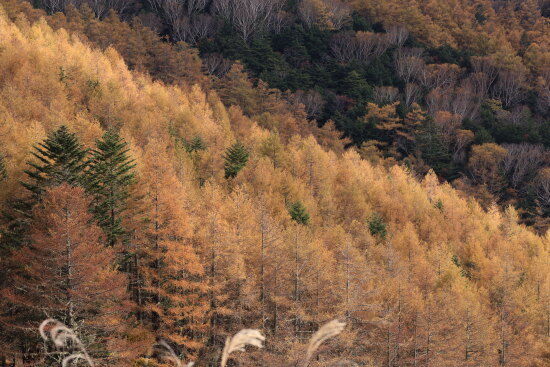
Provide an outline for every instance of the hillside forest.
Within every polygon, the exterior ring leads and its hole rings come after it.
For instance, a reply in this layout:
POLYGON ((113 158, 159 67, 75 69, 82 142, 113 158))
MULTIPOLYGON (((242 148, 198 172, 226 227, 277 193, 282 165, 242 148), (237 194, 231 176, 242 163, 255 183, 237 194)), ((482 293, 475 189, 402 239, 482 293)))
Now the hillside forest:
POLYGON ((135 367, 196 366, 537 367, 550 365, 549 215, 550 211, 550 65, 549 2, 533 0, 304 0, 298 1, 222 0, 0 0, 0 366, 131 366, 135 367), (339 330, 312 355, 307 342, 329 323, 339 330), (247 334, 250 346, 236 345, 228 359, 228 344, 247 334), (172 359, 159 352, 159 345, 171 351, 172 359))

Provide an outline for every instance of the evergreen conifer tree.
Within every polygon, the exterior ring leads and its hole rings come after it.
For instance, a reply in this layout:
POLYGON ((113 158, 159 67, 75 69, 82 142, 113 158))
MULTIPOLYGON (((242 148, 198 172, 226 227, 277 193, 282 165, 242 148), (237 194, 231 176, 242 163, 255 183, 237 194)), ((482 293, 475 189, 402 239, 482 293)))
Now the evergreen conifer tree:
POLYGON ((31 216, 32 207, 39 201, 44 191, 50 188, 66 183, 72 186, 78 186, 82 184, 82 176, 86 164, 85 159, 87 152, 79 142, 75 134, 71 133, 66 126, 62 126, 56 130, 50 133, 44 141, 34 146, 32 154, 37 160, 26 162, 31 167, 24 171, 28 177, 30 181, 20 183, 31 192, 31 197, 11 199, 8 205, 8 209, 3 214, 6 225, 0 236, 0 251, 18 247, 27 242, 27 231, 31 216))
POLYGON ((447 173, 451 167, 451 154, 448 148, 442 139, 441 134, 434 122, 428 121, 420 128, 415 138, 416 143, 416 147, 418 150, 422 159, 428 164, 439 174, 447 173))
POLYGON ((247 150, 240 142, 237 142, 227 149, 224 157, 225 161, 224 168, 225 166, 225 178, 227 179, 236 177, 236 176, 241 169, 244 168, 249 158, 249 154, 247 150))
POLYGON ((38 196, 48 187, 57 186, 64 183, 74 186, 82 185, 82 174, 86 164, 85 159, 87 152, 79 142, 75 134, 71 133, 65 125, 50 134, 42 143, 35 145, 32 154, 38 161, 27 163, 31 168, 24 171, 30 179, 30 182, 23 182, 22 185, 34 194, 38 196))
POLYGON ((289 208, 289 213, 292 219, 293 220, 299 224, 303 225, 307 225, 309 223, 310 217, 310 216, 305 207, 300 201, 295 201, 289 208))
POLYGON ((383 219, 378 213, 374 213, 368 220, 368 224, 370 233, 374 236, 380 236, 380 238, 385 239, 387 234, 387 227, 383 219))
POLYGON ((184 141, 184 146, 186 151, 191 154, 192 153, 201 151, 206 149, 206 145, 203 140, 200 136, 195 136, 189 141, 184 141))
POLYGON ((133 171, 135 165, 128 155, 127 143, 113 130, 108 130, 96 143, 96 148, 92 150, 89 162, 89 168, 86 175, 86 185, 89 193, 93 196, 92 209, 95 219, 106 235, 107 244, 112 247, 125 233, 122 223, 127 201, 130 195, 130 187, 135 181, 135 175, 133 171))

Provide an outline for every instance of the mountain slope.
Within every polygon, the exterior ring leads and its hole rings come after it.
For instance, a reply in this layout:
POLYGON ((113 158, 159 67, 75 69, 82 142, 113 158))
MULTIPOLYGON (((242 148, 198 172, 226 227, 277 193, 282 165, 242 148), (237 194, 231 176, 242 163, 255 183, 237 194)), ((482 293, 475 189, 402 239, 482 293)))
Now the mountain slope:
MULTIPOLYGON (((202 349, 198 355, 202 362, 214 360, 225 336, 245 326, 263 329, 271 342, 262 357, 267 365, 282 365, 281 351, 289 351, 289 358, 298 358, 302 349, 301 341, 326 320, 338 317, 348 320, 349 326, 343 338, 329 347, 317 364, 339 357, 377 366, 417 364, 444 366, 541 366, 548 362, 548 248, 550 236, 538 236, 518 222, 517 213, 511 208, 503 212, 495 207, 486 212, 472 199, 466 198, 431 174, 420 182, 399 165, 387 168, 362 160, 356 151, 334 152, 320 146, 313 136, 284 136, 261 127, 235 107, 225 107, 214 91, 196 86, 172 86, 152 81, 149 76, 130 71, 115 50, 96 51, 63 30, 54 31, 42 21, 31 25, 23 18, 12 24, 3 13, 0 19, 0 149, 7 165, 8 180, 2 183, 1 202, 26 195, 19 183, 31 146, 62 124, 74 131, 87 148, 108 128, 117 128, 128 143, 136 161, 140 195, 148 201, 155 193, 166 206, 165 221, 186 224, 176 237, 197 253, 205 270, 201 277, 208 298, 205 329, 191 336, 202 349), (238 139, 248 150, 251 158, 234 179, 224 178, 224 151, 238 139), (299 201, 310 217, 307 226, 292 219, 288 209, 299 201), (191 154, 185 145, 198 136, 206 148, 191 154)), ((12 328, 4 313, 0 319, 2 352, 9 358, 27 353, 23 341, 10 337, 12 328)), ((138 213, 126 225, 137 229, 131 245, 147 248, 148 235, 139 236, 138 213)), ((143 319, 141 327, 150 335, 165 333, 143 319)), ((10 290, 10 273, 0 278, 3 290, 10 290)), ((133 356, 145 356, 148 348, 140 346, 133 356)), ((241 365, 256 365, 242 354, 241 365)), ((114 354, 120 361, 129 362, 124 354, 114 354)))

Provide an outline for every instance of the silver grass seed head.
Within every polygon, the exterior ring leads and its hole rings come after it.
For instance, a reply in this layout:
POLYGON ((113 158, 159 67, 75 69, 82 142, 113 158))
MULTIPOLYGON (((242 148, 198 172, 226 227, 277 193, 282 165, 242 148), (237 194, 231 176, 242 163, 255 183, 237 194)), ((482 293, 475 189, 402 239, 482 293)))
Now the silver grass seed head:
POLYGON ((69 363, 81 359, 85 361, 89 366, 94 367, 94 363, 88 354, 83 344, 73 330, 68 327, 60 321, 50 318, 42 322, 39 327, 39 332, 44 341, 48 341, 51 340, 57 348, 75 347, 80 352, 73 353, 66 357, 62 361, 62 367, 69 366, 69 363), (53 324, 54 326, 47 330, 47 325, 53 324))
POLYGON ((310 361, 314 354, 321 345, 327 340, 338 335, 342 332, 346 325, 347 324, 338 320, 332 320, 324 325, 314 334, 310 340, 304 361, 303 366, 306 367, 309 365, 310 361))
POLYGON ((265 341, 265 337, 261 333, 259 330, 253 329, 243 329, 236 334, 232 337, 228 337, 223 350, 221 363, 221 367, 225 367, 231 353, 239 351, 244 351, 246 346, 249 345, 254 346, 259 348, 263 348, 263 342, 265 341))

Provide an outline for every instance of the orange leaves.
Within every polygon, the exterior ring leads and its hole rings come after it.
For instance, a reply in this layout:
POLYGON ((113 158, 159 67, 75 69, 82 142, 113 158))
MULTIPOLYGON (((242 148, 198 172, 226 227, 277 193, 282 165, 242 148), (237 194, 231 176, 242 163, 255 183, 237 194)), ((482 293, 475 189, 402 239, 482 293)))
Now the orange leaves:
POLYGON ((15 264, 28 264, 11 274, 11 291, 4 293, 5 298, 3 306, 17 307, 22 311, 11 315, 11 324, 23 330, 34 327, 35 323, 46 315, 61 320, 72 328, 79 324, 79 334, 87 338, 97 338, 97 344, 90 352, 95 354, 97 348, 108 342, 117 340, 123 327, 124 308, 128 306, 125 276, 115 268, 115 249, 104 248, 100 241, 101 231, 96 225, 92 224, 92 215, 88 212, 89 200, 85 197, 83 189, 64 184, 46 191, 41 202, 32 211, 30 246, 15 250, 10 261, 15 264))
POLYGON ((394 130, 403 126, 399 121, 400 121, 396 113, 396 108, 399 104, 399 102, 396 102, 380 107, 378 105, 369 102, 367 105, 367 109, 368 111, 364 118, 365 122, 371 119, 373 119, 376 123, 377 128, 384 130, 394 130))
MULTIPOLYGON (((320 131, 301 122, 293 104, 284 104, 264 85, 257 96, 240 69, 232 69, 222 83, 222 97, 246 106, 251 117, 245 117, 238 108, 226 109, 213 91, 195 87, 184 90, 152 82, 148 77, 129 72, 115 55, 97 52, 39 25, 23 30, 6 22, 0 25, 7 52, 0 53, 0 62, 13 68, 20 59, 26 63, 12 83, 0 88, 0 140, 9 150, 10 175, 22 167, 28 146, 60 121, 74 128, 87 144, 109 123, 120 127, 136 158, 139 180, 136 197, 128 203, 134 216, 126 222, 133 233, 125 250, 131 258, 132 293, 143 328, 136 337, 142 347, 151 331, 163 334, 195 353, 209 339, 215 350, 227 334, 241 327, 260 327, 274 334, 266 353, 297 349, 292 343, 335 314, 347 315, 359 340, 366 340, 369 348, 338 346, 338 352, 359 361, 370 360, 385 366, 388 346, 396 363, 424 365, 429 355, 432 365, 494 365, 498 310, 493 302, 503 286, 508 295, 506 327, 517 354, 525 330, 529 331, 528 348, 544 321, 543 304, 535 293, 545 285, 546 239, 517 224, 514 212, 484 211, 479 204, 438 181, 432 173, 422 184, 403 167, 387 168, 367 162, 354 150, 334 146, 336 132, 329 128, 320 131), (231 186, 223 178, 223 151, 238 136, 251 151, 249 165, 231 186), (307 229, 292 225, 287 206, 300 199, 312 217, 307 229), (204 143, 197 161, 179 142, 196 138, 204 143), (369 219, 376 216, 387 231, 384 237, 370 231, 369 219), (63 66, 68 80, 60 82, 59 66, 63 66), (51 98, 47 81, 58 83, 51 98), (100 94, 91 93, 97 80, 100 94), (465 354, 476 356, 464 363, 465 354)), ((46 199, 38 211, 33 233, 34 245, 13 255, 32 283, 14 273, 13 279, 37 293, 36 285, 58 284, 62 279, 54 266, 66 249, 68 235, 80 248, 72 252, 78 276, 70 293, 93 325, 116 330, 113 314, 97 316, 94 312, 105 312, 124 295, 119 290, 120 273, 112 271, 113 252, 97 245, 98 229, 88 223, 87 201, 78 189, 66 187, 46 199)), ((425 113, 411 101, 403 119, 397 113, 396 90, 380 87, 376 92, 378 105, 370 103, 364 120, 391 134, 401 150, 414 138, 411 131, 426 120, 425 113)), ((474 147, 470 167, 474 175, 491 185, 502 160, 503 149, 492 145, 474 147)), ((472 131, 458 129, 460 108, 434 108, 434 121, 440 129, 453 135, 456 152, 463 151, 473 139, 472 131)), ((25 307, 44 307, 46 300, 59 308, 67 293, 57 289, 54 297, 27 296, 13 290, 1 292, 6 299, 25 307)), ((456 66, 430 67, 425 83, 447 88, 453 82, 456 66)), ((480 90, 493 82, 497 72, 492 60, 474 60, 480 90)), ((533 182, 538 201, 548 200, 549 172, 542 170, 533 182)), ((359 153, 374 161, 383 159, 370 141, 359 153)), ((436 95, 432 94, 433 106, 447 104, 436 95)), ((15 191, 15 178, 10 178, 10 193, 15 191)))

